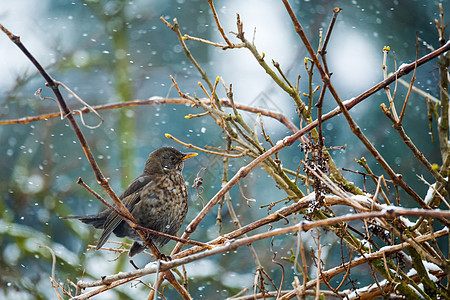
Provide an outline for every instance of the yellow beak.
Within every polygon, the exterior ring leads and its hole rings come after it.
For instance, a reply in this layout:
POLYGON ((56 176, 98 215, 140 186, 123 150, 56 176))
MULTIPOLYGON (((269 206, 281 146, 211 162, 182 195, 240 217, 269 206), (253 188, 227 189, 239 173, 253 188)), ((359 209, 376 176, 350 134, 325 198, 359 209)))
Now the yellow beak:
POLYGON ((184 154, 183 158, 181 159, 184 160, 185 160, 189 158, 194 157, 198 155, 198 153, 192 152, 193 153, 188 153, 184 154))

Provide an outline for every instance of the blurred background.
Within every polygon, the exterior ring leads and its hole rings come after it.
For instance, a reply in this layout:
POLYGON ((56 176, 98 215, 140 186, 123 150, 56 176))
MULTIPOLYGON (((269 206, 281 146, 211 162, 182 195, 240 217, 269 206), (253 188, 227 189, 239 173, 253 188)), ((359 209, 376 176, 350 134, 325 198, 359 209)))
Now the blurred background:
MULTIPOLYGON (((27 48, 55 79, 64 83, 91 105, 96 105, 156 97, 178 97, 169 76, 175 77, 182 91, 204 97, 197 84, 201 77, 185 56, 174 34, 159 18, 163 16, 169 23, 177 17, 182 33, 222 43, 207 0, 153 1, 61 1, 51 0, 31 1, 19 0, 5 2, 0 8, 0 23, 20 38, 27 48)), ((68 121, 56 118, 24 125, 0 125, 0 299, 42 299, 57 298, 48 279, 51 272, 51 256, 41 245, 50 246, 57 254, 57 279, 96 279, 100 276, 133 269, 125 257, 113 262, 115 254, 85 250, 99 238, 99 232, 77 221, 59 220, 60 216, 98 213, 103 206, 75 182, 79 177, 104 196, 68 121)), ((434 21, 439 11, 435 1, 411 0, 377 1, 302 1, 290 1, 312 44, 317 48, 320 28, 326 32, 334 6, 342 7, 328 47, 328 60, 334 84, 342 99, 355 97, 382 79, 382 46, 390 46, 388 71, 395 71, 393 51, 398 65, 412 62, 416 56, 416 34, 435 48, 439 47, 434 21)), ((101 168, 118 194, 140 173, 149 153, 160 146, 174 146, 183 151, 187 149, 164 137, 165 132, 197 146, 224 147, 221 132, 210 118, 185 119, 184 115, 203 112, 184 105, 162 105, 100 111, 105 123, 98 129, 82 129, 101 168)), ((265 53, 266 61, 277 60, 292 83, 300 73, 300 90, 307 92, 308 81, 304 65, 306 53, 280 1, 216 1, 215 5, 225 32, 236 31, 236 13, 240 14, 247 38, 254 41, 259 51, 265 53)), ((236 102, 281 112, 300 126, 292 100, 272 82, 246 49, 224 50, 187 40, 188 48, 213 81, 218 75, 228 84, 232 83, 236 102)), ((52 100, 41 101, 33 93, 43 87, 43 96, 52 96, 43 79, 19 49, 4 34, 0 34, 0 120, 11 119, 59 111, 52 100)), ((422 197, 428 188, 415 176, 426 172, 412 157, 380 110, 379 105, 387 102, 385 92, 379 92, 352 110, 352 116, 389 162, 422 197)), ((242 250, 234 255, 212 257, 187 266, 191 295, 195 298, 226 298, 245 288, 252 288, 254 266, 235 271, 243 260, 250 261, 250 251, 242 250)), ((260 206, 285 198, 285 194, 275 188, 272 179, 260 169, 255 169, 242 182, 244 194, 258 202, 248 209, 238 187, 231 189, 233 201, 244 225, 265 215, 268 210, 260 206)), ((327 146, 348 146, 344 149, 331 152, 339 167, 360 170, 354 159, 366 156, 375 173, 382 172, 360 143, 353 136, 340 115, 323 125, 327 146)), ((186 163, 184 173, 190 189, 190 208, 186 223, 196 215, 203 205, 191 185, 200 168, 206 167, 203 198, 207 201, 220 189, 222 159, 202 154, 186 163)), ((424 98, 412 94, 404 123, 412 138, 431 162, 440 163, 439 144, 431 142, 424 98)), ((436 60, 418 69, 416 86, 434 95, 438 96, 436 60)), ((219 235, 215 208, 191 237, 206 242, 219 235)), ((146 287, 131 288, 127 285, 98 297, 98 299, 134 299, 148 295, 146 287)), ((283 166, 295 170, 304 156, 295 145, 280 152, 283 166)), ((266 129, 274 142, 290 133, 278 122, 264 118, 266 129)), ((286 241, 281 237, 274 240, 274 250, 279 252, 278 261, 295 245, 295 241, 286 241)), ((282 271, 270 262, 271 256, 261 258, 278 284, 282 271)), ((230 176, 234 175, 249 159, 230 161, 230 176)), ((222 233, 235 229, 224 207, 222 233)), ((73 110, 82 107, 71 95, 63 93, 73 110)), ((333 98, 326 96, 324 112, 336 107, 333 98)), ((399 85, 396 98, 401 104, 407 89, 399 85)), ((346 173, 346 178, 362 187, 362 178, 346 173)), ((141 254, 135 261, 142 267, 151 259, 141 254)), ((85 116, 87 124, 94 125, 99 121, 91 114, 85 116)), ((326 265, 335 266, 340 261, 330 257, 326 265)), ((419 57, 430 51, 420 44, 419 57)), ((164 294, 169 298, 176 295, 170 288, 164 294)), ((167 255, 173 245, 172 241, 163 250, 167 255)), ((153 283, 153 276, 142 278, 147 283, 153 283)), ((227 96, 222 88, 218 88, 219 97, 227 96)), ((448 13, 449 1, 441 1, 448 13)), ((251 125, 255 116, 245 115, 251 125)), ((239 43, 233 35, 229 34, 230 41, 239 43)), ((291 277, 284 284, 290 288, 291 277)), ((318 76, 313 83, 322 84, 318 76)), ((403 202, 408 208, 413 203, 403 202)))

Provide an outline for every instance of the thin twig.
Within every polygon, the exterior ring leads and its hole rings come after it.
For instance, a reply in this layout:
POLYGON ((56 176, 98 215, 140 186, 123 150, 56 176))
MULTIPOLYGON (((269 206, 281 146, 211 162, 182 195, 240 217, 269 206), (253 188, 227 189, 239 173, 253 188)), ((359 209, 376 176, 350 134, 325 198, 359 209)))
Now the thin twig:
POLYGON ((213 2, 213 0, 207 0, 208 4, 209 4, 215 20, 217 26, 220 33, 228 46, 229 47, 231 48, 233 45, 229 40, 226 35, 221 25, 216 11, 213 2))
POLYGON ((330 22, 330 24, 327 31, 324 42, 322 48, 317 53, 321 55, 323 64, 325 69, 326 74, 330 74, 328 67, 328 65, 326 59, 326 55, 327 51, 326 51, 328 43, 330 39, 332 31, 334 27, 337 17, 339 13, 342 9, 336 6, 333 10, 333 16, 330 22))
MULTIPOLYGON (((415 81, 416 75, 417 66, 415 66, 414 70, 409 86, 402 109, 400 115, 399 120, 398 118, 398 123, 401 124, 404 116, 405 114, 406 108, 411 91, 415 81)), ((418 44, 417 33, 416 35, 416 60, 417 62, 418 54, 418 44)))
POLYGON ((183 142, 180 140, 167 133, 165 135, 166 138, 171 139, 180 144, 188 148, 189 149, 193 149, 209 154, 226 157, 233 158, 238 158, 246 156, 246 153, 244 152, 237 154, 225 153, 212 151, 196 146, 192 144, 183 142))
POLYGON ((424 155, 415 145, 409 137, 404 130, 402 125, 400 122, 396 122, 389 111, 383 103, 380 106, 382 110, 389 119, 393 122, 393 126, 400 136, 407 147, 411 150, 414 155, 414 157, 418 159, 425 167, 437 181, 445 185, 447 182, 442 175, 433 168, 432 164, 428 161, 424 155))
MULTIPOLYGON (((409 85, 411 84, 404 80, 399 78, 398 81, 401 84, 409 89, 410 87, 412 91, 422 96, 426 99, 433 102, 433 103, 440 104, 440 100, 435 97, 432 95, 415 86, 409 85)), ((390 76, 393 74, 391 73, 388 75, 390 76)))

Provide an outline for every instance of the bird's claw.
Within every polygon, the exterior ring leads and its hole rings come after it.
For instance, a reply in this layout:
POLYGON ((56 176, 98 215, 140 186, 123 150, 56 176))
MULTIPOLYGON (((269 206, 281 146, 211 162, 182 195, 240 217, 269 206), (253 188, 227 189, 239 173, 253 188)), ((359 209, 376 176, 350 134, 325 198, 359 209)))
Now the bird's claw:
POLYGON ((157 259, 162 260, 168 262, 168 261, 172 261, 172 260, 171 256, 166 256, 165 254, 161 253, 160 252, 160 257, 157 259))

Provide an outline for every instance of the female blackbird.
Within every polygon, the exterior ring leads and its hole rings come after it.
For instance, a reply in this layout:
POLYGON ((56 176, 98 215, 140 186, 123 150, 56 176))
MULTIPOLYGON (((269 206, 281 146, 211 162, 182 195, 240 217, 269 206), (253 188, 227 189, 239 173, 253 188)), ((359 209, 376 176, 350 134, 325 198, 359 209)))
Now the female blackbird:
MULTIPOLYGON (((143 173, 134 180, 130 184, 119 198, 135 218, 139 225, 174 236, 181 226, 186 216, 188 209, 188 196, 185 181, 181 173, 186 159, 196 156, 197 152, 184 154, 171 147, 164 147, 151 152, 146 162, 143 173)), ((128 237, 135 241, 129 251, 130 258, 146 249, 141 243, 142 239, 137 232, 133 229, 115 213, 108 208, 96 215, 64 217, 77 219, 96 228, 104 229, 96 247, 96 251, 104 245, 112 232, 118 237, 128 237)), ((157 247, 163 247, 170 239, 162 236, 149 234, 149 237, 157 247)))

